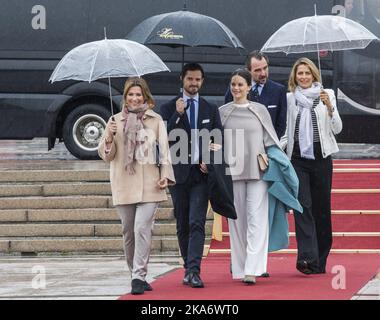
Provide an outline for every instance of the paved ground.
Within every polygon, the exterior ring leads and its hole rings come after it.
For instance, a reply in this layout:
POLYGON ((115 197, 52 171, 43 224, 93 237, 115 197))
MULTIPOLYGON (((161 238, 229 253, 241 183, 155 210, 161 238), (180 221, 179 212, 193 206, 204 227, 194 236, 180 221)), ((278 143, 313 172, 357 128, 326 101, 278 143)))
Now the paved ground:
MULTIPOLYGON (((0 257, 0 300, 90 300, 114 300, 131 290, 130 282, 131 282, 130 274, 126 267, 126 263, 123 257, 117 256, 83 256, 79 257, 40 257, 32 258, 10 257, 0 257)), ((159 259, 153 257, 148 267, 148 282, 152 282, 157 277, 179 267, 178 258, 159 259)))

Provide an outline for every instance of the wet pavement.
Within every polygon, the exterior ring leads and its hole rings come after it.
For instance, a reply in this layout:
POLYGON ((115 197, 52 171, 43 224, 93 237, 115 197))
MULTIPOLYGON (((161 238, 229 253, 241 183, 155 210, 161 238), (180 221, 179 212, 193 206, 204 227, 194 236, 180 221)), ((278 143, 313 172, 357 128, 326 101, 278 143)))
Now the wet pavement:
MULTIPOLYGON (((114 300, 131 291, 131 278, 124 257, 108 255, 106 256, 39 257, 32 258, 20 257, 0 257, 0 300, 114 300)), ((151 283, 154 289, 154 279, 178 267, 178 259, 171 258, 167 259, 152 257, 148 267, 147 281, 151 283)))

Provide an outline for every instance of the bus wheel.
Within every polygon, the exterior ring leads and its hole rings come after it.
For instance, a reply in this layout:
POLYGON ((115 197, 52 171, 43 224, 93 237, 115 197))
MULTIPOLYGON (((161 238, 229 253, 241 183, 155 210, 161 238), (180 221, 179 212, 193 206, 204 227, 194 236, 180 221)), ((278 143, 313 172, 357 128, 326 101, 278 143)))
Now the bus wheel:
POLYGON ((63 126, 63 137, 65 145, 70 152, 72 154, 79 159, 88 160, 95 159, 99 159, 97 150, 100 139, 105 129, 107 121, 111 115, 110 111, 100 105, 92 104, 86 104, 75 108, 67 117, 63 126))

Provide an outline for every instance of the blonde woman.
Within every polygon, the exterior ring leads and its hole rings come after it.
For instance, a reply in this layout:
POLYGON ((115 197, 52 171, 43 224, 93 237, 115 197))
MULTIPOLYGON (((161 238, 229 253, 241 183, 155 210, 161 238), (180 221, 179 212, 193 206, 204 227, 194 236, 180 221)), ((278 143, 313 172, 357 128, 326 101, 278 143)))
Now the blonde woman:
POLYGON ((303 208, 303 213, 294 215, 298 253, 296 269, 305 274, 326 273, 326 261, 332 245, 331 201, 332 174, 333 170, 331 155, 339 151, 335 137, 342 129, 342 123, 336 105, 336 100, 333 90, 322 88, 319 70, 312 61, 306 58, 300 58, 295 63, 290 74, 288 86, 290 92, 287 98, 288 107, 287 114, 287 127, 285 135, 281 139, 280 144, 286 151, 296 171, 299 181, 299 200, 303 208))
POLYGON ((123 96, 123 107, 122 111, 109 120, 99 146, 98 153, 103 160, 110 163, 110 177, 113 201, 121 218, 124 249, 127 263, 132 275, 131 294, 142 294, 153 289, 146 281, 147 267, 150 252, 152 231, 154 220, 154 214, 160 201, 167 200, 165 188, 175 183, 172 166, 170 162, 168 141, 166 128, 160 115, 153 111, 154 101, 147 84, 142 78, 130 78, 126 81, 123 96), (157 166, 156 151, 156 144, 159 144, 160 166, 157 166))

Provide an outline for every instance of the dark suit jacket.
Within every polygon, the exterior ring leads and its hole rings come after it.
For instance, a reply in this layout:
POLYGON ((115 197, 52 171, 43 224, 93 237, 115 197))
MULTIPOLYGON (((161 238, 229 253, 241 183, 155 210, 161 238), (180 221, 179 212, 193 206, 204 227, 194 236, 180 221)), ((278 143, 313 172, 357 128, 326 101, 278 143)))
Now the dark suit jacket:
MULTIPOLYGON (((173 163, 173 168, 176 180, 176 184, 181 184, 185 183, 189 175, 191 167, 191 130, 189 120, 186 113, 181 116, 176 110, 176 100, 180 97, 176 97, 160 107, 160 113, 164 121, 167 121, 167 128, 169 136, 172 130, 183 129, 187 136, 187 141, 181 141, 178 136, 175 141, 169 141, 169 145, 171 150, 171 154, 173 163), (178 164, 177 159, 181 159, 178 164), (172 147, 176 144, 175 148, 172 147)), ((199 97, 199 108, 197 126, 198 130, 206 129, 210 131, 214 129, 218 129, 223 133, 221 121, 218 109, 215 104, 211 104, 201 97, 199 97)), ((200 136, 199 143, 200 162, 203 159, 208 159, 208 155, 202 155, 202 139, 200 136)), ((208 144, 209 140, 204 142, 208 144)))
MULTIPOLYGON (((287 104, 286 93, 286 89, 283 85, 268 79, 262 90, 261 94, 257 100, 253 100, 252 91, 251 91, 248 97, 249 100, 260 103, 266 106, 268 110, 272 120, 273 125, 276 131, 277 135, 279 139, 284 135, 286 127, 287 104)), ((228 87, 225 97, 225 104, 233 101, 233 98, 229 88, 228 87)))
POLYGON ((218 151, 211 152, 211 163, 207 165, 208 169, 208 192, 210 203, 212 207, 213 211, 225 217, 232 219, 237 219, 237 215, 236 210, 234 205, 234 201, 233 184, 232 177, 226 173, 227 167, 228 167, 223 158, 223 148, 218 151), (219 161, 214 161, 216 153, 220 153, 218 159, 222 159, 222 163, 219 163, 219 161))

